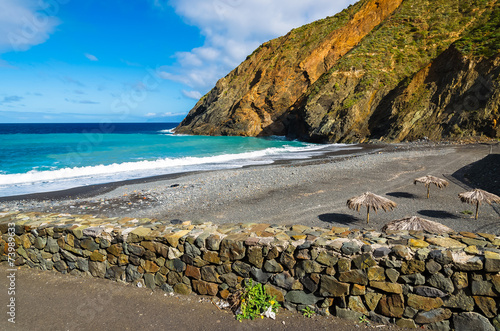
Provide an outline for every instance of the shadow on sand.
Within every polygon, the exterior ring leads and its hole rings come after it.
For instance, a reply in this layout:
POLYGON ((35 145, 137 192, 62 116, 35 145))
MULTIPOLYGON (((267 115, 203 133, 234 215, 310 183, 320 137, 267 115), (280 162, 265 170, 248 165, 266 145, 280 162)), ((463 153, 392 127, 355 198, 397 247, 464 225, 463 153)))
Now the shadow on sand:
POLYGON ((458 170, 451 175, 452 178, 472 188, 479 188, 497 195, 500 195, 500 181, 497 176, 500 172, 500 154, 490 154, 480 160, 472 163, 458 170))
POLYGON ((423 216, 437 218, 446 219, 457 219, 461 217, 446 211, 438 210, 419 210, 417 213, 423 216))
POLYGON ((326 214, 322 214, 318 216, 321 221, 331 223, 338 223, 346 225, 348 225, 362 221, 362 219, 356 217, 348 214, 336 213, 328 213, 326 214))
POLYGON ((406 192, 390 192, 385 194, 392 197, 401 198, 406 198, 410 199, 417 198, 418 196, 414 194, 406 192))

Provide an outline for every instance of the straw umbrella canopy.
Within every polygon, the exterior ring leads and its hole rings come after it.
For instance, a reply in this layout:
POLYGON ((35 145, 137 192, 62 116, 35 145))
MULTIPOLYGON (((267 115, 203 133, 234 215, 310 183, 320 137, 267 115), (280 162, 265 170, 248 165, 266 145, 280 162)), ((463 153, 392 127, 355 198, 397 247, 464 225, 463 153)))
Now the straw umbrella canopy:
POLYGON ((370 209, 377 211, 378 209, 382 209, 385 211, 390 211, 398 205, 396 203, 388 199, 370 192, 366 192, 361 195, 356 197, 353 197, 347 200, 347 207, 354 210, 359 211, 362 206, 366 206, 367 210, 367 223, 369 223, 369 215, 370 209))
POLYGON ((452 232, 454 232, 454 230, 440 223, 421 218, 416 216, 412 216, 397 220, 392 221, 386 224, 381 230, 385 232, 390 231, 402 231, 406 230, 425 231, 431 233, 442 234, 452 232))
POLYGON ((465 203, 475 204, 476 208, 475 219, 478 220, 478 209, 480 204, 484 202, 489 204, 496 203, 500 203, 500 197, 496 195, 480 189, 475 189, 472 191, 465 192, 458 194, 461 201, 465 203))
POLYGON ((446 180, 430 175, 426 175, 428 176, 421 177, 414 179, 414 183, 415 185, 418 183, 423 183, 427 189, 427 198, 429 198, 430 194, 430 185, 432 184, 436 185, 440 189, 447 186, 449 184, 446 180))

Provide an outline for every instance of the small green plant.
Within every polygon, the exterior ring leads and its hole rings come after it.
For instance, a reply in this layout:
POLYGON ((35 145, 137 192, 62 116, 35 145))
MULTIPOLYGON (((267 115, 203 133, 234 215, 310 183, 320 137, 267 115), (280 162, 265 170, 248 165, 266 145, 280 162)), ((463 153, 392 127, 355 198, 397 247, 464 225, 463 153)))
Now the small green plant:
POLYGON ((370 323, 370 322, 365 315, 363 315, 359 317, 359 323, 365 324, 369 325, 370 323))
POLYGON ((311 318, 315 313, 314 309, 313 311, 309 306, 306 306, 305 308, 301 310, 304 317, 309 318, 311 318))
POLYGON ((472 215, 473 213, 473 212, 469 210, 465 210, 459 213, 462 213, 460 214, 468 215, 472 215))
POLYGON ((236 318, 240 321, 244 319, 254 319, 259 316, 262 318, 265 316, 274 316, 277 312, 280 306, 275 297, 268 294, 261 283, 255 283, 255 285, 251 279, 245 284, 245 288, 241 297, 241 303, 236 318))

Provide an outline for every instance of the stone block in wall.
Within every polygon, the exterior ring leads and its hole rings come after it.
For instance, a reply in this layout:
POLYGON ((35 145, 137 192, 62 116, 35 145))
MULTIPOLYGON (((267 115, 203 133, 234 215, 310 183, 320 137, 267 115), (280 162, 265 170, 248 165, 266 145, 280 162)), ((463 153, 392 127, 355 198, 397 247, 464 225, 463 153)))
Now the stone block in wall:
POLYGON ((163 237, 172 247, 177 248, 182 237, 186 236, 190 231, 191 230, 179 230, 179 231, 165 235, 163 237))
POLYGON ((500 254, 496 252, 486 251, 485 252, 485 259, 484 268, 486 272, 492 272, 490 273, 500 272, 500 254))
POLYGON ((195 267, 191 265, 186 265, 185 274, 185 276, 198 280, 201 279, 201 273, 200 268, 195 267))
POLYGON ((402 287, 401 284, 395 283, 376 281, 370 281, 370 287, 378 289, 388 293, 392 293, 399 294, 403 293, 402 287))
POLYGON ((428 258, 433 260, 440 264, 442 266, 448 265, 449 264, 453 262, 453 257, 451 252, 447 250, 433 250, 429 253, 428 258))
POLYGON ((80 241, 80 245, 82 248, 92 252, 93 251, 99 249, 99 244, 98 244, 91 238, 85 238, 80 241))
POLYGON ((279 256, 280 252, 276 246, 274 246, 266 250, 266 247, 263 248, 263 254, 266 258, 267 259, 275 259, 279 256))
POLYGON ((436 298, 426 297, 410 293, 407 297, 407 305, 416 309, 419 310, 429 311, 435 309, 439 308, 444 305, 443 304, 443 300, 442 299, 438 297, 436 298))
POLYGON ((192 293, 192 291, 191 287, 186 284, 182 283, 178 283, 173 286, 173 288, 174 292, 180 294, 184 295, 188 295, 192 293))
POLYGON ((444 320, 442 321, 428 324, 425 326, 427 330, 438 331, 450 331, 451 329, 450 324, 450 320, 444 320))
POLYGON ((295 278, 291 276, 289 272, 285 271, 283 273, 277 274, 272 277, 272 283, 277 286, 286 290, 292 290, 293 285, 295 281, 295 278))
POLYGON ((307 294, 303 291, 295 290, 293 291, 289 291, 285 296, 285 300, 287 301, 295 304, 312 305, 317 304, 315 303, 322 299, 321 298, 316 296, 312 293, 307 294))
POLYGON ((351 270, 351 259, 345 258, 340 258, 337 263, 339 273, 340 272, 345 272, 351 270))
POLYGON ((170 271, 167 275, 167 283, 172 286, 173 286, 178 283, 181 283, 183 278, 182 274, 179 273, 175 271, 170 271))
POLYGON ((368 285, 368 279, 367 274, 365 270, 355 269, 354 270, 343 272, 340 273, 338 278, 340 282, 349 283, 353 283, 361 285, 368 285))
POLYGON ((392 268, 388 269, 385 269, 385 273, 387 277, 391 282, 396 283, 398 279, 400 274, 396 269, 392 268))
POLYGON ((432 275, 427 279, 427 284, 430 284, 429 285, 437 288, 444 291, 446 293, 453 293, 454 291, 454 287, 453 283, 451 279, 446 277, 442 274, 441 273, 437 273, 432 275))
POLYGON ((234 272, 242 277, 247 278, 250 276, 250 272, 252 268, 250 265, 241 261, 235 261, 232 265, 232 269, 234 272))
POLYGON ((354 311, 356 311, 365 315, 368 315, 369 313, 364 304, 361 297, 360 296, 352 295, 350 297, 349 295, 348 308, 354 311))
POLYGON ((494 287, 499 294, 500 292, 500 274, 496 274, 498 275, 491 275, 491 281, 494 287))
POLYGON ((412 259, 412 255, 411 250, 405 245, 403 245, 399 244, 401 245, 396 245, 392 247, 392 253, 396 256, 400 258, 405 260, 409 260, 412 259))
POLYGON ((125 281, 126 279, 125 267, 113 266, 110 267, 106 269, 105 278, 115 280, 120 280, 125 281))
POLYGON ((238 234, 234 235, 230 235, 226 237, 221 241, 220 245, 220 249, 219 253, 221 260, 228 260, 232 261, 244 259, 246 252, 246 248, 244 244, 245 239, 248 237, 248 234, 238 234))
POLYGON ((376 312, 385 316, 390 317, 400 318, 403 316, 405 307, 404 302, 403 296, 400 294, 389 294, 387 295, 383 295, 379 301, 376 310, 376 312))
POLYGON ((453 254, 453 259, 454 265, 457 270, 464 271, 476 271, 483 270, 484 264, 483 262, 484 258, 480 256, 472 256, 468 255, 464 252, 460 252, 460 253, 453 254))
POLYGON ((249 263, 260 269, 261 268, 262 268, 264 262, 264 258, 261 246, 252 246, 247 249, 247 256, 249 263))
POLYGON ((221 262, 220 258, 217 252, 209 251, 205 251, 203 254, 203 260, 208 262, 212 264, 220 264, 221 262))
POLYGON ((293 252, 291 253, 285 251, 285 252, 282 253, 280 257, 280 262, 283 266, 289 270, 293 270, 293 269, 296 264, 296 260, 294 259, 293 252))
POLYGON ((150 228, 142 227, 137 227, 128 234, 127 238, 127 242, 136 243, 142 241, 150 234, 151 230, 150 228))
POLYGON ((492 323, 496 330, 496 331, 500 331, 500 315, 499 315, 494 318, 492 323))
POLYGON ((447 296, 447 294, 440 290, 436 288, 427 286, 416 286, 414 289, 415 294, 426 297, 432 297, 434 298, 438 297, 442 298, 446 296, 447 296))
POLYGON ((311 260, 312 257, 308 248, 305 248, 301 249, 297 249, 295 252, 295 259, 302 260, 311 260))
POLYGON ((473 298, 467 295, 463 290, 459 290, 456 294, 451 295, 447 298, 444 299, 444 304, 443 302, 444 307, 459 309, 463 310, 464 311, 470 312, 474 310, 474 302, 473 298))
POLYGON ((300 283, 303 285, 303 289, 307 289, 309 292, 314 293, 318 288, 318 283, 309 276, 306 276, 300 279, 300 283))
POLYGON ((486 317, 491 318, 495 317, 497 314, 497 305, 496 300, 490 297, 482 296, 473 296, 473 298, 476 304, 486 317))
POLYGON ((371 254, 367 253, 363 253, 363 254, 358 255, 353 258, 352 261, 353 264, 356 269, 365 269, 376 266, 377 262, 372 258, 371 254))
POLYGON ((218 291, 218 287, 217 284, 215 284, 199 280, 193 280, 192 283, 192 290, 197 293, 203 295, 208 295, 213 296, 217 295, 218 291))
POLYGON ((396 321, 396 325, 402 328, 409 329, 416 329, 417 327, 414 320, 405 318, 401 318, 396 321))
POLYGON ((430 274, 434 274, 440 271, 442 268, 441 264, 432 259, 431 259, 426 262, 426 269, 430 274))
POLYGON ((354 241, 344 241, 341 247, 341 252, 346 255, 353 255, 358 253, 361 249, 360 245, 359 245, 354 241))
POLYGON ((416 260, 408 260, 410 261, 406 261, 402 262, 401 271, 402 274, 407 275, 419 273, 421 273, 425 271, 425 263, 424 261, 416 260))
POLYGON ((495 329, 487 318, 477 313, 473 312, 466 312, 462 313, 453 313, 453 325, 456 331, 469 331, 473 330, 490 331, 495 331, 495 329))
POLYGON ((188 255, 193 258, 199 256, 201 256, 202 253, 201 253, 200 249, 193 244, 188 243, 190 242, 185 242, 184 247, 184 254, 188 255))
POLYGON ((359 321, 363 316, 363 314, 359 312, 347 309, 336 307, 336 312, 335 312, 337 317, 350 320, 359 321))
POLYGON ((156 285, 160 287, 164 284, 166 283, 166 276, 161 273, 162 272, 157 272, 154 276, 154 280, 156 285))
POLYGON ((62 260, 61 260, 54 262, 54 267, 57 271, 61 272, 65 272, 67 269, 68 268, 66 263, 62 260))
POLYGON ((238 278, 239 278, 236 274, 232 273, 227 273, 219 276, 220 280, 221 280, 231 288, 235 288, 239 283, 238 278))
POLYGON ((422 311, 417 314, 414 319, 416 323, 421 324, 427 324, 436 323, 445 320, 449 319, 452 315, 452 314, 451 310, 444 308, 436 308, 438 309, 434 309, 427 311, 422 311))
POLYGON ((349 289, 350 287, 348 283, 343 283, 338 281, 338 280, 331 276, 326 275, 322 275, 320 283, 320 295, 326 297, 337 297, 349 295, 349 289))
POLYGON ((285 291, 280 288, 276 287, 271 284, 268 283, 264 285, 264 288, 269 295, 276 298, 277 301, 281 303, 284 302, 285 298, 286 291, 285 291))
POLYGON ((375 310, 379 302, 383 295, 381 293, 373 292, 369 292, 365 294, 365 301, 367 306, 370 311, 375 310))
POLYGON ((206 281, 211 282, 222 283, 219 278, 219 274, 217 273, 216 268, 217 267, 209 265, 201 268, 201 278, 206 281))
POLYGON ((497 295, 493 289, 493 284, 489 281, 478 281, 474 280, 471 285, 471 289, 472 295, 481 296, 489 296, 496 297, 497 295))
POLYGON ((274 259, 270 260, 266 260, 263 267, 266 272, 273 273, 279 273, 283 271, 284 270, 282 266, 274 259))
POLYGON ((377 266, 373 266, 367 269, 367 274, 368 280, 381 281, 385 281, 386 278, 385 273, 385 269, 381 267, 377 266))
POLYGON ((273 274, 269 273, 267 273, 258 268, 254 267, 253 267, 250 272, 251 277, 256 281, 263 284, 267 283, 270 278, 273 274))
POLYGON ((106 271, 107 267, 106 262, 93 261, 89 261, 89 270, 93 277, 104 278, 105 278, 106 271))
POLYGON ((36 237, 34 241, 34 245, 37 249, 41 250, 45 248, 47 242, 47 238, 41 237, 36 237))

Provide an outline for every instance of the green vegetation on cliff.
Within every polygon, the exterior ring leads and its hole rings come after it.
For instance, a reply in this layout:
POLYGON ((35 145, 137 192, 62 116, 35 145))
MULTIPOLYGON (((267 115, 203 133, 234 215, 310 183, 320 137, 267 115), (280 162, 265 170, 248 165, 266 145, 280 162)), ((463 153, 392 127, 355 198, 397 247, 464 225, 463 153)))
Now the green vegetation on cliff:
POLYGON ((262 44, 239 66, 219 81, 214 89, 201 99, 178 128, 177 132, 198 134, 263 136, 274 134, 314 141, 353 142, 375 139, 391 141, 410 140, 426 137, 433 139, 474 134, 500 137, 500 130, 496 124, 500 119, 497 109, 500 104, 497 82, 500 42, 500 10, 498 0, 363 0, 337 14, 290 31, 287 35, 262 44))
MULTIPOLYGON (((482 56, 491 57, 497 54, 500 49, 500 5, 496 3, 485 12, 475 25, 474 28, 469 31, 456 43, 456 47, 462 52, 468 54, 472 54, 476 56, 482 56)), ((467 9, 471 11, 472 7, 467 9)))

